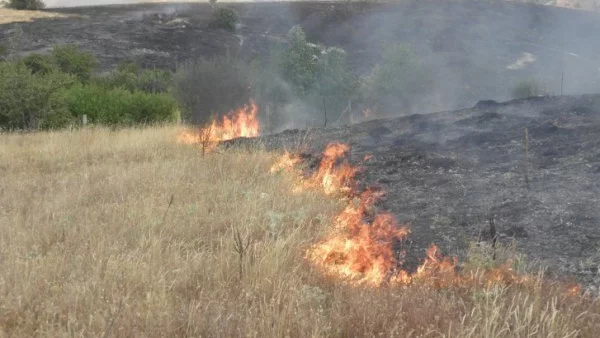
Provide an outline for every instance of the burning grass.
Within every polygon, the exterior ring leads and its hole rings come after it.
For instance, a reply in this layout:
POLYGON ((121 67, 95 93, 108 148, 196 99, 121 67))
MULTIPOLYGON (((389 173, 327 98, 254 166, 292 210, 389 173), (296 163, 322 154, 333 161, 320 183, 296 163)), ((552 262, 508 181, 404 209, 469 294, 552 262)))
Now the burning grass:
POLYGON ((600 304, 588 298, 570 295, 554 287, 537 283, 514 285, 483 285, 439 289, 424 285, 368 287, 352 285, 326 275, 305 259, 304 253, 328 234, 333 220, 346 206, 334 194, 326 195, 322 190, 306 189, 293 193, 297 177, 284 170, 269 171, 278 156, 259 150, 201 154, 197 148, 176 143, 178 127, 113 131, 96 129, 67 132, 0 135, 0 336, 24 337, 95 336, 134 337, 184 336, 255 337, 392 337, 429 336, 475 337, 512 336, 595 337, 600 325, 600 304))

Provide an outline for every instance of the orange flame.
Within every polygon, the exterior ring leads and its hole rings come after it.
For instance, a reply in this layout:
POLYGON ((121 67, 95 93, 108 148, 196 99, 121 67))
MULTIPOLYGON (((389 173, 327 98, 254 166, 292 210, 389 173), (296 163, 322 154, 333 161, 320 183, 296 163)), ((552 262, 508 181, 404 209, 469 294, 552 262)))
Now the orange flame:
POLYGON ((383 212, 375 215, 373 221, 369 223, 365 220, 374 204, 379 197, 380 192, 376 192, 369 189, 362 193, 356 206, 352 204, 348 205, 345 210, 336 217, 336 229, 327 239, 312 247, 307 253, 307 258, 327 272, 328 274, 340 276, 358 283, 377 285, 383 283, 397 263, 394 253, 393 244, 405 238, 409 232, 408 227, 398 227, 395 219, 391 214, 383 212))
POLYGON ((332 194, 338 192, 347 192, 351 191, 351 185, 353 182, 354 177, 358 171, 358 168, 350 165, 347 160, 344 160, 339 163, 342 158, 346 156, 350 148, 348 145, 340 143, 331 143, 326 147, 318 170, 311 180, 313 183, 320 184, 326 194, 332 194))
MULTIPOLYGON (((346 208, 336 216, 332 230, 326 238, 308 249, 305 256, 310 261, 328 275, 345 280, 353 284, 379 286, 383 284, 396 285, 408 285, 416 282, 438 288, 456 286, 527 283, 534 280, 527 276, 520 276, 510 268, 508 264, 479 273, 461 274, 458 270, 458 258, 441 256, 438 246, 433 244, 427 249, 424 261, 412 274, 401 267, 402 262, 395 248, 395 244, 399 244, 411 233, 407 226, 399 226, 394 216, 387 212, 376 212, 375 205, 386 193, 369 187, 357 197, 351 200, 346 208)), ((344 158, 350 150, 348 145, 340 143, 331 143, 325 149, 318 170, 304 182, 307 186, 320 187, 326 194, 345 193, 350 197, 358 168, 354 167, 344 158)), ((301 161, 299 157, 286 152, 270 170, 274 172, 282 169, 291 170, 301 161)), ((578 293, 580 289, 576 286, 568 289, 569 294, 578 293)), ((369 156, 363 160, 370 160, 369 156)))
POLYGON ((299 157, 294 155, 287 151, 285 151, 283 155, 279 157, 280 158, 274 163, 270 169, 270 173, 276 173, 282 171, 287 171, 289 172, 293 170, 300 161, 299 157))
POLYGON ((202 144, 207 150, 211 150, 215 148, 219 142, 241 137, 257 137, 260 133, 260 124, 258 118, 258 107, 252 99, 249 104, 242 107, 225 115, 220 119, 214 118, 210 124, 198 130, 190 130, 188 129, 182 130, 178 136, 178 142, 185 144, 202 144))

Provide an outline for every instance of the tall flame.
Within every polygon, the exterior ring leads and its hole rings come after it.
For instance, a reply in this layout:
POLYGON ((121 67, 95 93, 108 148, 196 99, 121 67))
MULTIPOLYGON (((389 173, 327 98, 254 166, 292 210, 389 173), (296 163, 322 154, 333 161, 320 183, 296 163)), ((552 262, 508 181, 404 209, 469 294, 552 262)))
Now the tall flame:
POLYGON ((221 117, 221 119, 215 118, 206 126, 198 130, 192 130, 188 129, 182 130, 178 136, 178 142, 186 144, 201 144, 208 150, 214 149, 219 142, 241 137, 255 137, 260 135, 260 124, 258 118, 258 107, 252 99, 250 103, 221 117))

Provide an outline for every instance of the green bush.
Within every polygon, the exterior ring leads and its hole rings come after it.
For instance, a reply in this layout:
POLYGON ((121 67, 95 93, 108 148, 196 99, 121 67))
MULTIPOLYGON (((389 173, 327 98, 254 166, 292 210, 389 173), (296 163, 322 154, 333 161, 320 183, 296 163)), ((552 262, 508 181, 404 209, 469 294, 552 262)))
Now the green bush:
POLYGON ((433 82, 432 78, 425 68, 421 65, 416 56, 409 48, 403 45, 391 45, 384 48, 382 55, 382 63, 375 66, 370 76, 363 79, 365 103, 373 109, 387 113, 410 112, 416 104, 427 97, 432 91, 433 82))
POLYGON ((116 70, 105 76, 94 78, 93 82, 106 88, 122 88, 131 91, 143 91, 149 93, 164 93, 169 91, 172 85, 173 75, 170 71, 158 69, 146 69, 142 70, 136 63, 123 63, 118 66, 116 70))
POLYGON ((138 91, 134 92, 120 88, 109 89, 96 85, 76 85, 67 91, 66 95, 69 109, 72 115, 79 118, 85 114, 91 123, 110 125, 129 125, 141 123, 173 122, 179 119, 178 111, 176 102, 170 95, 162 93, 156 94, 146 93, 138 91))
POLYGON ((239 20, 237 13, 233 9, 225 8, 216 8, 213 13, 213 17, 210 26, 213 28, 220 28, 225 29, 231 31, 235 31, 237 24, 239 20))
POLYGON ((55 46, 53 49, 52 55, 54 62, 61 71, 75 76, 82 82, 88 82, 92 75, 93 71, 98 64, 96 58, 90 53, 81 51, 77 46, 71 45, 63 45, 61 46, 55 46))
POLYGON ((51 72, 59 70, 58 69, 52 57, 47 55, 37 54, 30 54, 22 59, 22 61, 26 66, 26 67, 30 69, 33 74, 38 74, 45 75, 51 72))
POLYGON ((72 76, 58 72, 51 72, 45 75, 39 74, 33 74, 24 62, 0 62, 0 127, 10 129, 52 128, 61 127, 69 123, 70 119, 66 104, 61 98, 61 91, 73 84, 75 80, 72 76))
POLYGON ((512 97, 516 99, 520 99, 542 95, 543 91, 537 81, 533 80, 524 80, 519 83, 513 88, 512 93, 512 97))
POLYGON ((41 0, 9 0, 3 3, 8 8, 19 10, 37 10, 44 9, 45 7, 45 3, 41 0))
POLYGON ((184 63, 178 67, 173 79, 173 93, 187 117, 194 122, 205 122, 214 114, 226 112, 246 104, 252 95, 251 85, 252 83, 250 67, 242 61, 227 56, 222 58, 204 59, 184 63))

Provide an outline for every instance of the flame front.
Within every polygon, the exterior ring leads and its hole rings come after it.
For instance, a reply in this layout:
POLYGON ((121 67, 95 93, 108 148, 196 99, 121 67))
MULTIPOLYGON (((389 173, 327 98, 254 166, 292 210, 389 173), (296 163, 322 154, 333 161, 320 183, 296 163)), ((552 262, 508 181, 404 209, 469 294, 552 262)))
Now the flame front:
MULTIPOLYGON (((527 276, 522 276, 513 271, 509 264, 477 273, 473 272, 462 274, 458 271, 458 260, 454 257, 446 257, 440 254, 439 248, 433 244, 427 249, 424 261, 414 272, 410 273, 402 267, 402 256, 396 248, 410 234, 409 227, 399 225, 392 213, 377 211, 375 205, 386 193, 370 187, 358 195, 354 190, 355 176, 360 169, 353 166, 345 159, 350 149, 348 145, 340 143, 331 143, 325 148, 318 170, 304 180, 304 186, 317 187, 327 194, 342 193, 349 201, 347 207, 335 217, 333 226, 326 238, 308 249, 304 256, 327 275, 345 280, 353 284, 374 286, 389 285, 404 285, 419 283, 438 288, 454 286, 470 286, 477 285, 526 283, 535 280, 527 276)), ((270 171, 291 170, 301 161, 298 156, 286 152, 272 167, 270 171)), ((578 288, 572 287, 569 292, 575 293, 578 288)), ((373 156, 367 155, 364 160, 371 160, 373 156)))
POLYGON ((255 102, 251 100, 249 104, 242 107, 225 115, 220 119, 215 118, 206 126, 198 130, 193 130, 187 129, 181 131, 178 137, 179 142, 185 144, 200 144, 208 150, 214 149, 219 142, 241 137, 257 137, 260 133, 260 125, 258 117, 258 107, 255 102))
POLYGON ((406 227, 399 227, 391 213, 383 212, 375 214, 372 222, 365 221, 378 198, 378 192, 366 189, 356 201, 347 206, 335 219, 335 228, 328 238, 312 247, 307 253, 307 258, 331 275, 337 275, 357 283, 364 283, 374 285, 382 284, 397 264, 393 245, 406 237, 410 230, 406 227))

